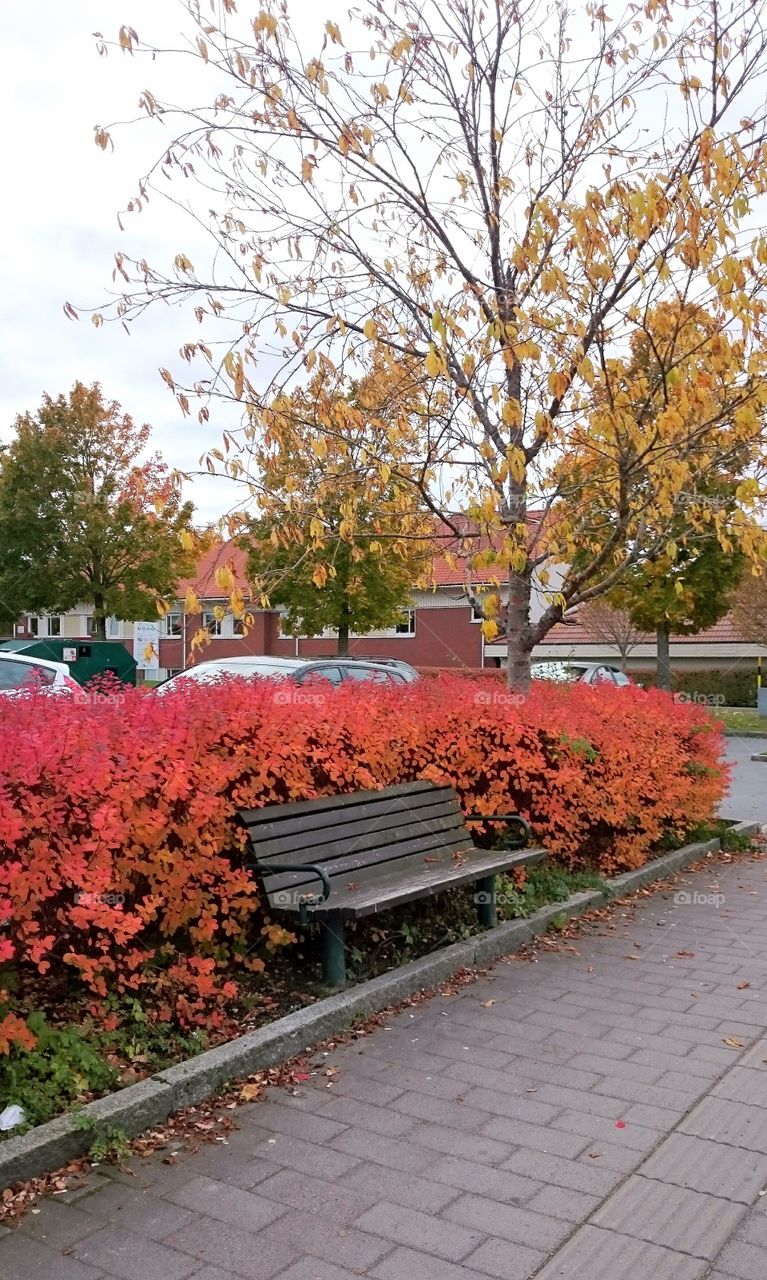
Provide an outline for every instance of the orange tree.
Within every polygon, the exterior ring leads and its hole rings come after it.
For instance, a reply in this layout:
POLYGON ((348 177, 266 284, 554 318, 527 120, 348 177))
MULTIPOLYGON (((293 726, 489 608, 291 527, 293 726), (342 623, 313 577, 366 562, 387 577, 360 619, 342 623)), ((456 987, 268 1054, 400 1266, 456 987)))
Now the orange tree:
MULTIPOLYGON (((725 466, 736 439, 748 464, 763 450, 767 385, 763 339, 767 249, 758 214, 767 183, 764 104, 757 90, 767 59, 762 7, 749 0, 650 0, 609 13, 597 4, 554 9, 536 0, 500 0, 482 7, 465 0, 368 0, 344 19, 292 17, 283 3, 178 0, 183 33, 175 49, 123 26, 115 43, 131 56, 146 55, 148 81, 140 102, 159 138, 157 163, 141 178, 131 211, 143 210, 156 190, 193 213, 212 238, 194 264, 183 246, 168 264, 117 256, 118 317, 128 325, 155 301, 188 303, 200 327, 184 350, 195 373, 162 373, 187 413, 198 396, 205 417, 214 399, 242 406, 244 452, 269 428, 273 404, 319 363, 344 371, 371 352, 423 369, 428 411, 412 455, 412 474, 426 502, 448 520, 457 505, 495 537, 481 570, 498 581, 499 619, 509 636, 509 680, 526 685, 531 648, 569 608, 611 589, 639 557, 657 550, 645 533, 647 509, 673 514, 687 503, 691 477, 725 466), (710 323, 681 380, 673 342, 663 372, 664 412, 637 420, 631 340, 652 333, 659 304, 693 299, 710 323), (197 60, 194 100, 174 101, 173 61, 197 60), (596 484, 610 499, 609 531, 590 522, 596 484), (530 619, 531 585, 536 574, 550 589, 543 617, 530 619), (545 513, 531 538, 527 516, 532 505, 545 513), (708 395, 712 379, 725 394, 708 395)), ((759 492, 751 491, 719 530, 757 560, 759 492)), ((467 592, 472 598, 476 543, 463 539, 467 592)), ((94 138, 103 149, 113 145, 114 128, 98 126, 94 138)), ((223 469, 241 466, 229 438, 223 469)))
POLYGON ((337 634, 339 653, 348 653, 349 636, 395 625, 408 604, 412 587, 426 571, 432 522, 420 501, 409 459, 422 408, 415 378, 407 396, 402 396, 401 378, 378 363, 348 389, 325 367, 314 373, 308 385, 275 402, 267 418, 264 442, 255 452, 258 517, 249 523, 241 542, 247 552, 252 588, 274 604, 285 606, 284 628, 293 635, 317 635, 329 628, 337 634))

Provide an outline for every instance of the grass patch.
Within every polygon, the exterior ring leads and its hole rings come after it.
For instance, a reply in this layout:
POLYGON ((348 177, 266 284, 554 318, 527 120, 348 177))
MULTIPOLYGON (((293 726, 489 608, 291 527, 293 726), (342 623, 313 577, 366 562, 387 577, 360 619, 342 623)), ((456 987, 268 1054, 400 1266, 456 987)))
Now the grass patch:
POLYGON ((729 731, 735 733, 739 731, 760 732, 767 736, 767 718, 759 716, 756 709, 723 707, 725 708, 715 708, 712 712, 715 718, 721 720, 729 731))

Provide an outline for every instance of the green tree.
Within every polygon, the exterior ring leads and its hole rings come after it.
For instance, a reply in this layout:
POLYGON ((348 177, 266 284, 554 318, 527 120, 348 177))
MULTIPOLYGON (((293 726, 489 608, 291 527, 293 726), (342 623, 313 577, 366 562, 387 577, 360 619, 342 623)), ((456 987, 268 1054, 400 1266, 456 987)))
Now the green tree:
POLYGON ((671 690, 670 634, 695 634, 714 624, 729 611, 731 596, 738 584, 747 562, 746 557, 737 549, 725 549, 713 535, 707 535, 696 541, 690 530, 686 543, 677 548, 673 558, 666 552, 635 567, 614 594, 614 603, 628 613, 633 623, 642 630, 655 632, 657 643, 657 683, 660 688, 671 690))
POLYGON ((0 461, 0 595, 3 616, 15 618, 25 612, 65 612, 80 603, 92 606, 97 638, 105 638, 107 616, 133 620, 156 614, 156 598, 175 593, 178 578, 190 570, 190 534, 193 505, 183 502, 168 469, 157 454, 142 459, 151 434, 148 426, 137 427, 116 402, 105 402, 99 384, 87 387, 77 382, 68 396, 46 397, 37 413, 21 415, 16 422, 16 435, 0 461))
POLYGON ((325 369, 316 373, 306 389, 300 389, 273 409, 267 445, 257 455, 260 483, 260 514, 241 541, 248 553, 248 566, 260 595, 285 608, 284 630, 293 635, 317 635, 330 628, 337 634, 339 654, 348 653, 349 636, 392 626, 402 620, 414 583, 428 569, 431 525, 409 476, 403 475, 407 416, 417 414, 419 405, 415 382, 410 384, 407 397, 389 369, 378 364, 346 391, 325 369), (390 420, 379 418, 373 408, 383 403, 402 420, 395 444, 391 440, 390 420))

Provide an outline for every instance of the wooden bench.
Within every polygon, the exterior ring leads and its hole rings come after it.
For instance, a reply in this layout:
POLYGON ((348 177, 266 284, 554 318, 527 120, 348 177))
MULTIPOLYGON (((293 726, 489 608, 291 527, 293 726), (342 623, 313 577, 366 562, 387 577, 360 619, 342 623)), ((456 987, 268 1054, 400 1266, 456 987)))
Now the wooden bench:
POLYGON ((546 850, 528 846, 530 827, 520 815, 463 815, 454 788, 420 781, 385 788, 243 811, 239 816, 248 834, 253 860, 246 864, 257 871, 272 910, 296 914, 303 925, 310 919, 323 923, 323 974, 328 985, 341 986, 345 980, 345 920, 360 918, 473 881, 480 923, 488 928, 496 922, 495 875, 543 859, 546 850), (503 840, 505 847, 488 850, 475 847, 466 821, 503 823, 510 832, 503 840))

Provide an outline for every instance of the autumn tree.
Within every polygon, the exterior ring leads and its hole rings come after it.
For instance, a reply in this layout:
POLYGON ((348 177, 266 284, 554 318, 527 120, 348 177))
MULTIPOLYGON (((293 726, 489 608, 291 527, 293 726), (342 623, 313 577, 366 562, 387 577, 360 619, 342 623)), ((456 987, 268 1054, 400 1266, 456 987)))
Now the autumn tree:
POLYGON ((641 643, 641 632, 628 609, 619 605, 613 605, 603 597, 592 600, 579 608, 574 618, 601 642, 615 649, 619 658, 621 670, 625 670, 628 658, 633 650, 641 643))
POLYGON ((615 594, 616 600, 639 629, 655 633, 657 646, 656 681, 659 688, 671 690, 670 634, 688 635, 697 633, 714 624, 729 611, 731 597, 741 577, 746 559, 740 551, 725 552, 715 537, 710 535, 697 544, 692 539, 677 549, 673 559, 665 552, 632 568, 615 594))
POLYGON ((348 653, 349 636, 392 626, 402 619, 413 587, 424 574, 430 559, 433 521, 429 519, 409 474, 411 438, 423 411, 416 378, 406 380, 380 360, 348 389, 324 366, 314 374, 306 388, 273 405, 263 446, 255 453, 259 514, 241 541, 248 552, 248 566, 254 588, 272 604, 285 606, 284 627, 289 634, 317 635, 330 628, 338 635, 338 653, 348 653))
POLYGON ((5 613, 65 612, 80 603, 92 606, 96 637, 105 639, 107 615, 133 620, 157 615, 156 597, 175 594, 178 578, 193 568, 181 542, 182 535, 190 546, 191 503, 183 503, 167 468, 158 455, 144 456, 151 436, 149 426, 138 427, 116 402, 105 401, 99 384, 87 387, 77 382, 68 396, 45 397, 39 410, 16 419, 15 436, 0 459, 0 593, 5 613))
MULTIPOLYGON (((763 82, 767 58, 763 7, 752 0, 649 0, 617 10, 510 0, 479 7, 468 0, 368 0, 342 21, 293 18, 282 0, 252 6, 243 0, 179 1, 182 35, 175 50, 123 26, 115 43, 131 56, 147 56, 147 85, 139 102, 158 134, 158 162, 140 179, 130 212, 152 208, 156 193, 193 214, 192 228, 210 233, 193 262, 184 243, 169 264, 117 255, 115 276, 123 291, 115 306, 92 316, 97 325, 109 314, 129 325, 152 303, 186 303, 199 328, 182 351, 192 372, 162 371, 185 413, 242 405, 242 464, 230 432, 224 470, 236 472, 270 427, 273 401, 289 394, 317 361, 349 375, 371 352, 418 364, 429 381, 428 410, 409 470, 426 504, 448 523, 457 507, 496 532, 494 575, 509 652, 509 682, 526 685, 531 649, 569 609, 610 591, 641 558, 656 564, 672 523, 699 475, 725 466, 736 445, 753 485, 716 529, 756 562, 765 550, 756 518, 762 495, 757 466, 765 441, 767 241, 757 216, 767 184, 763 82), (658 306, 690 300, 706 312, 711 326, 692 353, 658 306), (664 349, 649 386, 632 368, 631 344, 638 334, 664 349), (198 62, 194 100, 174 100, 175 62, 198 62), (530 620, 531 583, 557 577, 542 617, 530 620), (595 518, 597 489, 609 505, 609 519, 595 518), (531 529, 530 508, 545 513, 531 529)), ((476 548, 464 538, 467 591, 472 592, 476 548)), ((117 128, 98 126, 94 139, 103 149, 114 145, 117 128)))
POLYGON ((732 613, 738 632, 746 639, 762 645, 767 645, 767 573, 756 576, 745 572, 732 599, 732 613))

